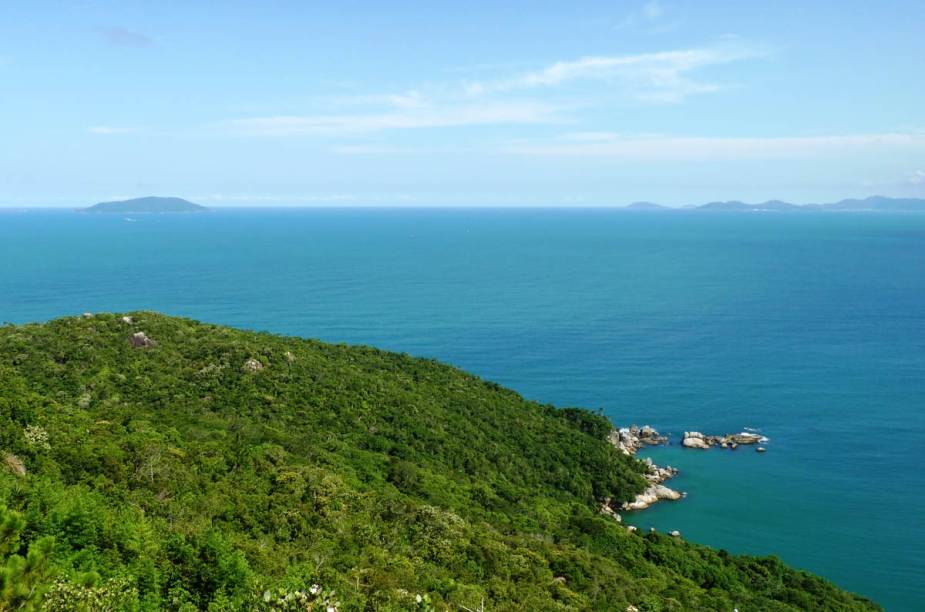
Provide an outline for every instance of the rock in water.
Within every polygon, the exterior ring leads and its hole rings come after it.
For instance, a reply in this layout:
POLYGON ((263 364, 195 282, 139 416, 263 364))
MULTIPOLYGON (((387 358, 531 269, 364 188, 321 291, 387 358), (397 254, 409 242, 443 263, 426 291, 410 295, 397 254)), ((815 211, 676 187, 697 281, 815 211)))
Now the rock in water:
POLYGON ((703 434, 699 432, 694 431, 692 432, 684 432, 683 436, 682 445, 687 448, 708 449, 710 448, 710 444, 705 440, 703 434))
POLYGON ((743 432, 743 433, 727 435, 726 440, 736 444, 756 444, 762 440, 762 436, 752 433, 747 433, 743 432))

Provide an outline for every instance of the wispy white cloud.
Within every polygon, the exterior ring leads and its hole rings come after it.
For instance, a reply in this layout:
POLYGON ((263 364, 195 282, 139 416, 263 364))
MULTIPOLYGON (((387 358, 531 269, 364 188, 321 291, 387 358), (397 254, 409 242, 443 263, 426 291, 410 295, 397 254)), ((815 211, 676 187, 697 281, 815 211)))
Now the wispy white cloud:
POLYGON ((454 155, 470 153, 478 153, 485 154, 490 152, 487 147, 457 146, 394 146, 386 144, 362 143, 355 144, 343 144, 332 147, 331 152, 341 155, 362 156, 407 156, 454 155))
POLYGON ((908 178, 908 182, 914 185, 925 185, 925 170, 918 170, 911 173, 908 178))
MULTIPOLYGON (((364 132, 487 125, 518 125, 563 123, 573 121, 577 110, 619 97, 648 102, 677 103, 692 95, 716 91, 723 86, 698 78, 700 70, 757 56, 757 52, 734 39, 714 46, 630 55, 592 56, 554 62, 538 69, 499 75, 495 79, 429 83, 413 89, 397 93, 358 94, 319 101, 309 113, 264 115, 229 120, 221 123, 222 128, 240 134, 275 136, 360 133, 364 132)), ((661 9, 649 8, 653 14, 661 9)))
POLYGON ((925 153, 925 134, 913 133, 891 133, 798 137, 695 137, 649 135, 645 136, 629 136, 600 132, 590 133, 583 139, 573 134, 551 141, 517 143, 504 148, 505 153, 528 156, 599 157, 633 161, 724 161, 748 159, 795 159, 860 153, 869 154, 878 151, 903 151, 925 153))
POLYGON ((538 102, 523 101, 519 102, 486 102, 438 106, 426 105, 391 108, 380 112, 259 117, 233 120, 225 124, 234 131, 247 134, 273 135, 329 134, 357 133, 401 129, 440 128, 480 125, 505 124, 528 124, 562 122, 556 107, 538 102))
POLYGON ((132 133, 138 131, 138 128, 100 125, 98 126, 93 126, 86 128, 88 133, 101 135, 115 135, 132 133))
POLYGON ((572 60, 559 61, 538 70, 521 74, 510 78, 491 81, 474 81, 465 84, 466 91, 473 96, 529 89, 556 87, 572 82, 588 81, 620 86, 624 92, 637 99, 653 101, 678 102, 693 94, 712 92, 721 89, 720 85, 695 79, 691 73, 712 66, 725 64, 758 56, 760 52, 738 45, 731 44, 722 46, 639 54, 608 56, 590 56, 572 60))
POLYGON ((330 105, 340 108, 363 106, 375 106, 396 109, 417 109, 430 106, 432 102, 430 97, 417 90, 411 89, 403 92, 380 94, 365 94, 339 95, 322 99, 330 105))

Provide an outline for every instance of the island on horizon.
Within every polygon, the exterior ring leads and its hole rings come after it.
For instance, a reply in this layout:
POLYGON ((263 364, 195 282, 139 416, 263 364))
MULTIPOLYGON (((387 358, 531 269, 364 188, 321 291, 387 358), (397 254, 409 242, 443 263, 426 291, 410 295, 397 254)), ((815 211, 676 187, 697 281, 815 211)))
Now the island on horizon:
POLYGON ((178 197, 165 197, 149 196, 118 201, 102 202, 81 210, 82 212, 103 213, 166 213, 189 212, 203 212, 210 209, 178 197))
POLYGON ((879 212, 925 212, 925 199, 911 198, 894 198, 882 196, 871 196, 863 199, 846 199, 836 202, 820 204, 796 204, 778 200, 771 200, 761 203, 751 204, 737 200, 727 201, 716 201, 698 205, 693 205, 676 208, 665 206, 651 202, 635 202, 622 208, 629 210, 686 210, 763 212, 767 211, 784 212, 794 211, 879 212))

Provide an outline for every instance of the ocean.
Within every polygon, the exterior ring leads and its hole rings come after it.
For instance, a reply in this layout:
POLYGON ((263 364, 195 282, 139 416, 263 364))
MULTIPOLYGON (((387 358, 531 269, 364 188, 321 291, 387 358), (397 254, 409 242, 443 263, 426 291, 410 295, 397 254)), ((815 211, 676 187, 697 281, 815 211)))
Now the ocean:
POLYGON ((526 397, 563 406, 601 408, 616 424, 649 424, 672 435, 676 445, 646 451, 656 460, 682 469, 671 486, 689 493, 683 502, 666 502, 625 519, 642 527, 681 531, 685 538, 738 553, 772 554, 876 600, 890 610, 925 610, 925 214, 635 212, 585 209, 276 209, 164 215, 93 215, 64 211, 0 211, 0 320, 19 324, 92 311, 155 310, 233 326, 377 347, 440 359, 517 390, 526 397), (679 449, 680 432, 727 433, 753 427, 769 438, 767 452, 679 449))

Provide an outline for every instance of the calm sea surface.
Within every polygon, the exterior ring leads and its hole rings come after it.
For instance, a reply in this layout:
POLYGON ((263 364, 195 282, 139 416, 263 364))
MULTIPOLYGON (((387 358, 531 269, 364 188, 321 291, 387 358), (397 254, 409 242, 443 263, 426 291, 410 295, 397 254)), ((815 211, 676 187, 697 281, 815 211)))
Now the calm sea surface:
POLYGON ((750 450, 697 452, 671 447, 651 451, 652 457, 683 469, 673 486, 690 493, 684 502, 664 504, 630 518, 640 526, 679 530, 688 539, 742 553, 773 554, 873 598, 892 610, 925 610, 925 214, 844 214, 664 213, 589 210, 318 210, 225 211, 198 215, 86 215, 69 212, 0 212, 0 320, 21 323, 92 311, 148 309, 241 327, 380 347, 441 359, 516 389, 530 399, 602 409, 618 424, 649 423, 664 432, 700 431, 719 434, 754 427, 770 438, 765 455, 750 450))

